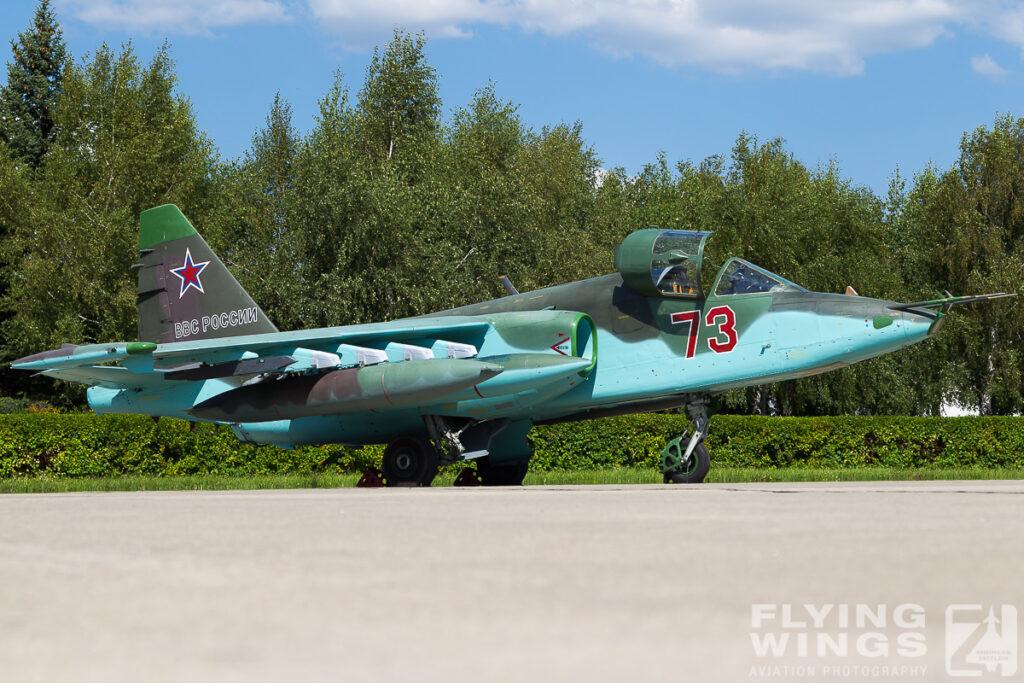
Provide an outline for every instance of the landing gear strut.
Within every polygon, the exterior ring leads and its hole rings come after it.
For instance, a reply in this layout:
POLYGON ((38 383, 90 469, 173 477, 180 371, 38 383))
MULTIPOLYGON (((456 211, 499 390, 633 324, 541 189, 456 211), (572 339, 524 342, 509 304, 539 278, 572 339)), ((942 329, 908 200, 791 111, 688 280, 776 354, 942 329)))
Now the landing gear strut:
POLYGON ((529 421, 512 421, 506 418, 484 421, 467 420, 460 422, 451 418, 436 416, 425 416, 425 422, 432 439, 440 446, 442 465, 458 461, 475 460, 476 472, 483 486, 516 486, 521 485, 527 472, 532 454, 532 447, 526 436, 532 425, 529 421))
POLYGON ((474 460, 479 481, 473 476, 459 476, 462 485, 506 486, 521 485, 528 469, 533 449, 526 436, 532 425, 529 421, 512 421, 507 418, 483 421, 464 419, 460 420, 435 416, 425 416, 425 424, 430 440, 423 436, 402 436, 391 442, 383 453, 382 474, 387 486, 430 486, 441 466, 460 461, 474 460))
POLYGON ((684 433, 671 441, 661 452, 660 466, 664 483, 700 483, 706 476, 710 467, 710 455, 703 441, 706 435, 709 424, 707 412, 707 397, 700 397, 685 406, 691 418, 691 422, 684 433))

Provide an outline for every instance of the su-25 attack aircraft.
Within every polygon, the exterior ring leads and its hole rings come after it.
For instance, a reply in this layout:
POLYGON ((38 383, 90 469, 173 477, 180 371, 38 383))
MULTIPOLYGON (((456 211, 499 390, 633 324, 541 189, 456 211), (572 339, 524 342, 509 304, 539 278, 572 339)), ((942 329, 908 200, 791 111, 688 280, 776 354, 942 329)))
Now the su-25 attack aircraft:
POLYGON ((856 296, 812 292, 739 258, 727 259, 706 291, 702 288, 705 244, 711 233, 646 229, 631 233, 617 249, 615 274, 524 293, 511 292, 504 298, 419 317, 381 323, 280 332, 242 288, 175 205, 164 205, 141 213, 138 276, 139 341, 65 346, 14 361, 13 367, 90 385, 87 401, 96 413, 133 413, 231 425, 241 441, 282 446, 328 443, 387 443, 382 470, 389 485, 429 485, 441 464, 474 458, 484 485, 516 485, 523 480, 532 452, 526 436, 532 425, 686 406, 693 422, 662 451, 661 468, 666 482, 702 482, 711 464, 703 441, 708 425, 707 396, 727 389, 813 375, 900 349, 935 333, 951 305, 1012 295, 1002 294, 947 298, 905 304, 856 296))

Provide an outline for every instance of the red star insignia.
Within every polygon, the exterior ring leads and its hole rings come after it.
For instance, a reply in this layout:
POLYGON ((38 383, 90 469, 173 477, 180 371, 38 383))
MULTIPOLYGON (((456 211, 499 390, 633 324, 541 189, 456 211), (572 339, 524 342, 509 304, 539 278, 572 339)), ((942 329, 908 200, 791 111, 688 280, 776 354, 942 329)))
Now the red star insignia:
POLYGON ((181 280, 181 285, 179 295, 179 300, 189 288, 194 288, 201 293, 205 293, 204 289, 199 276, 204 269, 212 261, 194 263, 191 256, 190 249, 186 248, 186 252, 184 265, 178 268, 173 268, 169 271, 181 280))

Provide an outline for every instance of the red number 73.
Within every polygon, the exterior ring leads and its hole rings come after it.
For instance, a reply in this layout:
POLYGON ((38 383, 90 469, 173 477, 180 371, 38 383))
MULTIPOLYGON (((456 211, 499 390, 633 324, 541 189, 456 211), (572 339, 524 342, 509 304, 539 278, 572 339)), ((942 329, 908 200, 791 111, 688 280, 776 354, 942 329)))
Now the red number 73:
MULTIPOLYGON (((715 336, 707 338, 708 347, 715 353, 724 353, 732 351, 737 344, 738 338, 735 328, 736 318, 733 309, 726 305, 711 308, 705 316, 705 325, 717 327, 715 336), (725 336, 724 340, 719 338, 725 336)), ((685 322, 689 324, 688 338, 685 358, 692 358, 695 354, 699 328, 700 312, 695 310, 671 314, 671 323, 675 324, 685 322)))

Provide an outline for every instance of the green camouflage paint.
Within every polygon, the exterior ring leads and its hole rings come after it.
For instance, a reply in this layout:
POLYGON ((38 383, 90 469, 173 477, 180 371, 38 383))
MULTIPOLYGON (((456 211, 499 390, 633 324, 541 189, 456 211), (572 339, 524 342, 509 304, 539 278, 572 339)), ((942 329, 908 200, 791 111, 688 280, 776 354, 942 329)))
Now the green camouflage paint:
POLYGON ((135 266, 138 271, 138 328, 140 341, 164 343, 277 332, 276 328, 223 264, 176 206, 166 205, 143 212, 140 217, 140 262, 135 266))

